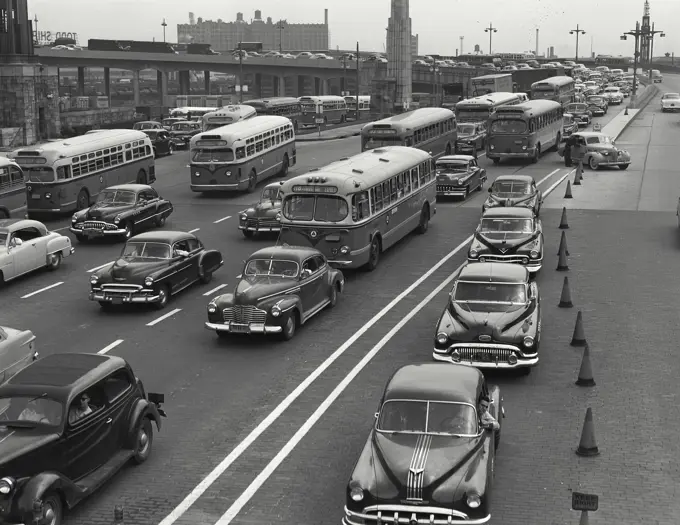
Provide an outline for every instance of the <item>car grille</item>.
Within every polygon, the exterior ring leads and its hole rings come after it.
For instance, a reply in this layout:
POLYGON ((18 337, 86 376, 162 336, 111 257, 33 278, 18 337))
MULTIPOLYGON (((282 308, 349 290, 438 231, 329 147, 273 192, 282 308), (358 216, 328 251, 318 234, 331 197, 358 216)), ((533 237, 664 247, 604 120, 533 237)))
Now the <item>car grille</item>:
POLYGON ((467 347, 463 346, 461 347, 456 347, 455 349, 464 361, 475 361, 490 362, 498 360, 501 361, 507 361, 508 359, 513 353, 510 349, 504 348, 496 348, 491 346, 487 347, 467 347))
POLYGON ((482 255, 480 259, 483 258, 485 262, 513 263, 518 264, 523 264, 523 259, 528 258, 514 255, 510 256, 498 255, 482 255))
POLYGON ((442 185, 437 185, 436 187, 436 191, 439 192, 458 192, 464 189, 464 186, 442 185))
POLYGON ((127 297, 132 294, 136 294, 140 292, 143 287, 139 285, 127 284, 104 284, 100 287, 107 297, 127 297))
POLYGON ((468 517, 465 513, 453 510, 436 508, 424 508, 382 505, 377 509, 369 507, 364 510, 364 514, 367 518, 364 523, 402 524, 409 525, 421 524, 424 525, 448 525, 468 522, 468 517))
POLYGON ((267 312, 252 306, 245 306, 237 305, 237 306, 223 309, 223 318, 225 322, 232 322, 242 324, 264 324, 267 316, 267 312))
POLYGON ((276 228, 280 227, 280 222, 275 219, 249 219, 245 222, 247 227, 258 228, 276 228))
POLYGON ((118 228, 113 224, 107 223, 103 221, 93 221, 85 221, 82 225, 82 229, 105 230, 114 230, 118 228))

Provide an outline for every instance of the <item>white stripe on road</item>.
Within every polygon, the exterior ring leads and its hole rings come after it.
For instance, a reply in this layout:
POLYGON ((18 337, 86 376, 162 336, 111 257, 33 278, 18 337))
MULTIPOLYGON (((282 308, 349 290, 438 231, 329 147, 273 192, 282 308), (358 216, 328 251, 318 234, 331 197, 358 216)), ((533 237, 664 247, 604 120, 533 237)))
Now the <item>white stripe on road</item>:
POLYGON ((181 309, 177 308, 165 314, 151 322, 145 325, 150 327, 155 325, 172 316, 181 311, 181 309))
POLYGON ((121 339, 118 339, 104 348, 98 352, 96 353, 101 355, 107 353, 111 350, 115 348, 125 341, 121 339))
POLYGON ((543 195, 546 197, 553 191, 568 177, 572 174, 575 173, 575 170, 571 170, 564 175, 557 181, 546 190, 543 195))
POLYGON ((554 175, 560 171, 560 169, 557 169, 555 170, 546 176, 541 179, 541 180, 537 182, 537 185, 540 185, 549 179, 554 175))
POLYGON ((203 294, 203 296, 209 296, 218 291, 226 287, 227 286, 226 282, 225 284, 222 284, 211 290, 203 294))
POLYGON ((113 261, 111 261, 86 271, 88 272, 86 273, 92 273, 97 271, 113 263, 113 261))
POLYGON ((58 282, 53 284, 33 292, 25 295, 20 298, 24 299, 29 298, 43 292, 64 284, 64 282, 58 282))
MULTIPOLYGON (((50 231, 52 231, 57 232, 70 229, 70 226, 67 226, 59 228, 51 230, 50 231)), ((47 229, 49 230, 49 228, 47 229)))
POLYGON ((214 220, 214 224, 217 224, 227 220, 231 218, 231 216, 227 216, 225 217, 224 217, 215 221, 214 220))
POLYGON ((187 232, 192 234, 200 230, 200 228, 196 228, 195 229, 188 231, 190 232, 187 232))

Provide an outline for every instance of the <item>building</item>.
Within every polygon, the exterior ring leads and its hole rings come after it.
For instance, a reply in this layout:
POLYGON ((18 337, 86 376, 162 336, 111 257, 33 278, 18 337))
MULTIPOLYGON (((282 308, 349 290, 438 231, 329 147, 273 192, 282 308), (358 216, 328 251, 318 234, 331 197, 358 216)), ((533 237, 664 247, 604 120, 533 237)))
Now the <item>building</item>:
POLYGON ((418 34, 411 36, 411 50, 412 60, 416 60, 418 57, 418 34))
POLYGON ((232 22, 205 20, 199 17, 195 23, 191 23, 192 13, 188 24, 178 24, 177 29, 178 42, 183 43, 193 42, 210 44, 213 50, 224 53, 232 51, 238 48, 239 42, 262 42, 264 50, 300 51, 305 50, 322 52, 329 49, 329 38, 328 9, 324 9, 324 23, 309 24, 291 23, 285 20, 281 21, 273 21, 270 16, 264 21, 260 9, 254 12, 254 19, 247 23, 243 17, 243 13, 237 13, 236 20, 232 22))

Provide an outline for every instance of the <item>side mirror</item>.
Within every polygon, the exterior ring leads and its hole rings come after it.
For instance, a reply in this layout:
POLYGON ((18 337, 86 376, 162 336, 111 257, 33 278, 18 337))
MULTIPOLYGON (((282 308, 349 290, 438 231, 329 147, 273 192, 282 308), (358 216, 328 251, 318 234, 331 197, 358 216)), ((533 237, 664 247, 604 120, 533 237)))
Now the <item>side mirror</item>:
POLYGON ((379 412, 375 412, 374 416, 376 420, 377 419, 379 418, 379 412))
POLYGON ((531 301, 533 301, 537 299, 537 289, 535 283, 531 283, 529 290, 529 297, 531 301))
POLYGON ((19 238, 13 236, 10 246, 14 247, 18 247, 22 245, 23 244, 23 240, 19 238))

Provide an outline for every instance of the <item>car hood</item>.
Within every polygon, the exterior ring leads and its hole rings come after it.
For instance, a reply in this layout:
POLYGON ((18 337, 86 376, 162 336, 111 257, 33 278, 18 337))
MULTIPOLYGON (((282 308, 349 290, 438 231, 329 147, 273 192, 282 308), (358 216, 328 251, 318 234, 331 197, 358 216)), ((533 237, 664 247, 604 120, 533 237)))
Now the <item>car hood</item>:
POLYGON ((505 254, 512 253, 517 249, 535 240, 538 234, 534 233, 495 232, 487 232, 479 233, 475 233, 476 240, 487 247, 495 251, 500 251, 505 254))
POLYGON ((281 202, 264 201, 260 202, 253 207, 254 213, 256 216, 261 217, 275 216, 281 209, 281 202))
POLYGON ((22 472, 26 467, 30 468, 31 461, 30 460, 34 452, 51 443, 59 439, 58 433, 49 433, 36 429, 14 428, 0 427, 0 477, 6 476, 21 477, 30 473, 28 472, 22 472))
POLYGON ((453 182, 457 180, 461 180, 467 178, 473 174, 466 171, 464 172, 441 172, 437 174, 437 182, 444 183, 453 182))
POLYGON ((480 335, 489 335, 495 340, 501 339, 501 333, 506 337, 515 333, 504 333, 513 328, 520 329, 522 321, 532 313, 535 304, 530 302, 529 305, 489 304, 489 311, 481 311, 469 310, 462 304, 449 301, 449 312, 456 321, 465 328, 465 332, 471 340, 476 338, 480 335))
POLYGON ((496 194, 490 194, 488 199, 490 204, 497 206, 513 207, 514 206, 527 204, 530 201, 536 198, 536 194, 510 197, 501 197, 496 194))
POLYGON ((244 277, 237 285, 234 291, 234 300, 236 304, 255 304, 263 299, 282 294, 290 290, 294 290, 299 288, 299 283, 296 279, 288 278, 260 276, 244 277))
POLYGON ((168 266, 168 260, 159 261, 156 259, 145 259, 143 258, 130 261, 120 258, 110 268, 109 273, 114 281, 122 283, 126 283, 143 284, 144 278, 150 275, 154 272, 168 266))
POLYGON ((97 220, 111 220, 121 213, 132 209, 135 205, 106 204, 108 203, 97 203, 90 207, 84 215, 84 219, 97 220))

